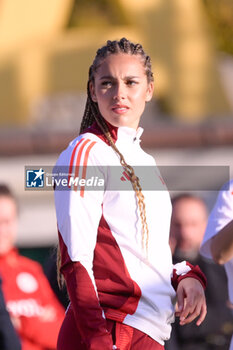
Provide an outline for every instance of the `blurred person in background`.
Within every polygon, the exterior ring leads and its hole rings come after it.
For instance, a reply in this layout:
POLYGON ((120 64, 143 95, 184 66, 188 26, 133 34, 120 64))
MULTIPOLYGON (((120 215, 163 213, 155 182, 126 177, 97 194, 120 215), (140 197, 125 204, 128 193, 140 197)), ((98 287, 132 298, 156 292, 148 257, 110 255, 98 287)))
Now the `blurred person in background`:
MULTIPOLYGON (((228 288, 229 300, 227 303, 228 308, 233 312, 233 180, 232 180, 223 187, 219 193, 216 203, 209 217, 207 226, 201 249, 201 253, 206 257, 213 259, 218 264, 224 265, 226 271, 228 282, 228 288)), ((217 283, 214 285, 222 289, 226 285, 217 285, 217 283)), ((233 350, 233 336, 232 338, 230 348, 230 350, 233 350)), ((223 303, 221 308, 225 308, 225 303, 223 303)), ((233 334, 233 326, 231 330, 233 334)), ((232 324, 233 322, 233 316, 232 318, 232 324)))
POLYGON ((57 336, 64 317, 64 309, 58 301, 47 280, 40 265, 36 262, 23 256, 21 256, 15 247, 15 241, 17 236, 18 224, 18 210, 15 198, 8 187, 4 184, 0 184, 0 274, 2 278, 2 287, 7 307, 16 330, 18 332, 22 345, 22 350, 48 350, 56 349, 57 336))
POLYGON ((21 350, 21 346, 19 338, 12 324, 9 314, 6 309, 6 306, 4 298, 2 291, 2 283, 0 279, 0 349, 3 350, 21 350))
POLYGON ((170 238, 170 244, 173 254, 173 263, 175 264, 183 260, 189 260, 191 264, 198 264, 207 277, 206 299, 208 312, 205 321, 197 328, 192 325, 180 326, 178 319, 174 324, 173 327, 171 340, 166 345, 166 350, 229 350, 230 334, 233 328, 230 311, 226 306, 227 297, 226 276, 223 268, 214 264, 200 255, 199 251, 206 227, 208 216, 207 206, 201 198, 187 193, 183 193, 173 198, 172 201, 173 209, 171 221, 170 238))
POLYGON ((199 250, 204 234, 207 222, 208 215, 207 208, 203 200, 199 197, 197 197, 188 193, 183 193, 172 198, 172 205, 173 207, 169 240, 173 255, 175 256, 172 258, 179 260, 185 256, 192 260, 196 259, 199 255, 199 250))

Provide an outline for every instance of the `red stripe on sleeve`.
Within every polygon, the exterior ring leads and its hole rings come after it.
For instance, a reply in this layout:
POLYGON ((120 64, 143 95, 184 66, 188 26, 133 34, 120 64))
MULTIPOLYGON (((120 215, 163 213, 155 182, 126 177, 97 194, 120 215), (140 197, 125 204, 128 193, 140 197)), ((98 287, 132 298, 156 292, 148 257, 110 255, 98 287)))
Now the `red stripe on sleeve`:
POLYGON ((70 180, 71 175, 70 175, 72 171, 74 159, 77 148, 81 143, 84 139, 82 138, 76 145, 73 150, 72 153, 69 167, 68 182, 69 184, 70 180))
MULTIPOLYGON (((86 144, 91 141, 88 139, 84 141, 81 146, 78 152, 77 159, 76 158, 75 174, 75 178, 78 177, 79 172, 79 168, 81 159, 82 153, 86 144)), ((78 188, 78 186, 75 186, 74 189, 76 192, 78 188)))
MULTIPOLYGON (((82 179, 86 179, 86 168, 88 160, 88 157, 91 149, 96 143, 97 142, 92 142, 88 147, 85 154, 84 162, 83 166, 82 179)), ((85 186, 81 186, 80 195, 82 197, 84 197, 84 194, 85 186)))

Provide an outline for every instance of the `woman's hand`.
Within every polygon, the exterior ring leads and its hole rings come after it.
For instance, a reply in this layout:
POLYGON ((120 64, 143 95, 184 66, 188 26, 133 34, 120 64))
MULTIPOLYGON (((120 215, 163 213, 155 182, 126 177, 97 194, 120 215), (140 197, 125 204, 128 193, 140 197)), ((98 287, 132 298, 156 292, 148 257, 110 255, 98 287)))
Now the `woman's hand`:
POLYGON ((176 316, 180 317, 180 325, 184 325, 192 322, 195 318, 199 316, 198 321, 197 319, 196 325, 198 326, 204 321, 207 311, 206 302, 205 297, 204 290, 201 284, 196 278, 186 278, 181 280, 178 285, 177 290, 177 307, 176 316))

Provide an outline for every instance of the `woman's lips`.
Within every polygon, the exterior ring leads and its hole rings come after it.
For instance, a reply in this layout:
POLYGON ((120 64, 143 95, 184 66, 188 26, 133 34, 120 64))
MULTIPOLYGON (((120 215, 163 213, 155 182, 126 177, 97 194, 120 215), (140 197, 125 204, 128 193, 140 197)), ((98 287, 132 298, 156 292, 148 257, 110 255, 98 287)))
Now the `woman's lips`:
POLYGON ((115 105, 111 108, 113 112, 118 114, 122 114, 126 113, 129 109, 129 107, 125 105, 115 105))

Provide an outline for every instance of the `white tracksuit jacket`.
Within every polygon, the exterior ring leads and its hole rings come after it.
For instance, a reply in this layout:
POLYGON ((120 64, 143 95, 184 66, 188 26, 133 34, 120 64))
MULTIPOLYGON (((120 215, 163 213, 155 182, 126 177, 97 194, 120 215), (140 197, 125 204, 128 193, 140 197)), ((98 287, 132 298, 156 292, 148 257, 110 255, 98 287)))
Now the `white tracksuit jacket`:
POLYGON ((91 191, 85 186, 73 186, 69 189, 63 190, 55 189, 55 202, 62 260, 61 270, 65 277, 73 310, 76 317, 77 326, 84 338, 89 338, 89 344, 95 336, 105 336, 106 332, 105 323, 105 317, 124 323, 140 330, 162 344, 169 338, 174 315, 175 289, 180 279, 189 276, 195 277, 205 284, 205 279, 198 267, 194 267, 185 262, 173 266, 169 242, 169 234, 171 211, 171 204, 169 194, 160 176, 154 158, 142 150, 139 139, 143 130, 139 128, 135 130, 127 127, 114 127, 109 124, 110 131, 115 144, 129 165, 145 167, 145 173, 150 172, 154 178, 155 183, 160 185, 160 190, 151 190, 143 191, 149 235, 148 253, 142 246, 142 226, 135 192, 124 171, 120 166, 119 157, 108 143, 95 123, 81 135, 71 142, 68 147, 59 157, 56 166, 60 167, 64 166, 81 178, 88 178, 90 165, 96 178, 104 178, 104 187, 98 191, 91 191), (127 181, 130 186, 128 190, 113 190, 113 183, 117 179, 123 186, 127 181))

